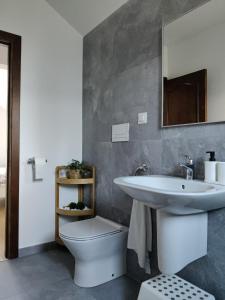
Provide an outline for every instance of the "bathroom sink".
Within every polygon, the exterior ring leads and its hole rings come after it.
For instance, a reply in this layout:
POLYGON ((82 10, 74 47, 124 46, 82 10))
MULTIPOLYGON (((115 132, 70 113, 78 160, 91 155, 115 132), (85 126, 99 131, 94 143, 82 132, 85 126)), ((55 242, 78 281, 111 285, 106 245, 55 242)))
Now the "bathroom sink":
POLYGON ((193 180, 189 180, 168 176, 152 175, 150 176, 133 176, 121 177, 114 179, 114 183, 120 187, 125 192, 133 198, 156 210, 157 232, 157 246, 158 266, 160 271, 165 274, 175 274, 181 270, 190 263, 206 255, 207 251, 208 211, 225 207, 225 186, 210 184, 201 181, 193 180))
POLYGON ((114 179, 114 183, 120 187, 125 192, 133 198, 142 202, 154 209, 160 209, 166 212, 178 215, 192 214, 204 212, 225 207, 225 186, 213 184, 209 184, 202 181, 194 180, 188 180, 170 176, 152 175, 150 176, 133 176, 121 177, 114 179))

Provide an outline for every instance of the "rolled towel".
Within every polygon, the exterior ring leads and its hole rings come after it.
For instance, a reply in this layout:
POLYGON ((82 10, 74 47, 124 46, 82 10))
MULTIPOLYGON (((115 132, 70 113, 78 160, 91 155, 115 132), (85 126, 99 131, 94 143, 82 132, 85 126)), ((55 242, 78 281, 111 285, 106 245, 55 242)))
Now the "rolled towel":
POLYGON ((151 273, 149 257, 149 251, 152 251, 152 228, 151 209, 139 201, 134 199, 133 204, 130 223, 128 238, 128 248, 134 250, 137 254, 140 267, 145 269, 146 273, 150 274, 151 273))

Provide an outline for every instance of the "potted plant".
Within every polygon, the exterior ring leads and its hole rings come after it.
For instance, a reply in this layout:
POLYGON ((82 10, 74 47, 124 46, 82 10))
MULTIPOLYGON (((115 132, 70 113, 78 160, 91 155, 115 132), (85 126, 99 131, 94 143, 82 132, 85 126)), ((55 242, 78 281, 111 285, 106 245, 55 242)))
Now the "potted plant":
POLYGON ((92 169, 88 166, 83 164, 81 170, 80 169, 81 177, 84 178, 92 178, 92 169))
POLYGON ((65 208, 63 209, 67 208, 71 210, 76 210, 74 209, 83 210, 85 209, 85 206, 83 202, 79 201, 77 202, 79 203, 71 202, 67 205, 62 207, 65 208))
POLYGON ((70 179, 80 179, 81 177, 81 171, 83 167, 83 163, 82 163, 77 160, 72 159, 71 163, 66 166, 67 173, 67 177, 70 179))

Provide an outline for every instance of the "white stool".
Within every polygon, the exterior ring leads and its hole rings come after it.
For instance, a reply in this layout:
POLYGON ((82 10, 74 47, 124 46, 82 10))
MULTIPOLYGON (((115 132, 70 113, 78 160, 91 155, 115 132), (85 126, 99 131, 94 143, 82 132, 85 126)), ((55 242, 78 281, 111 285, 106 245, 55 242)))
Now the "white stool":
POLYGON ((142 283, 138 298, 138 300, 215 300, 215 297, 199 288, 175 275, 166 275, 162 274, 158 276, 146 281, 142 283))

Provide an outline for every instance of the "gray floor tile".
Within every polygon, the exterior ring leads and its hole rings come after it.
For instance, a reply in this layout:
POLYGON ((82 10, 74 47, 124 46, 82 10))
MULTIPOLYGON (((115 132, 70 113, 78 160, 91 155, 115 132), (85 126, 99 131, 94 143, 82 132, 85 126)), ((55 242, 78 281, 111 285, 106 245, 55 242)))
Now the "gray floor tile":
POLYGON ((94 288, 78 288, 73 282, 74 261, 72 256, 66 251, 59 249, 14 260, 12 260, 0 263, 0 300, 70 300, 74 299, 78 300, 82 299, 87 300, 136 300, 139 289, 139 284, 125 276, 102 285, 94 288))
POLYGON ((30 289, 31 285, 35 289, 42 289, 54 282, 68 278, 72 278, 72 271, 74 267, 74 263, 72 258, 67 252, 57 251, 50 251, 45 253, 30 256, 14 260, 5 261, 0 264, 0 299, 4 299, 7 297, 13 296, 26 290, 30 289))
POLYGON ((70 279, 66 279, 68 280, 64 280, 51 284, 47 287, 43 289, 30 289, 27 293, 23 293, 15 296, 16 297, 7 298, 7 300, 61 300, 79 299, 92 300, 96 300, 96 298, 90 295, 87 289, 82 289, 74 285, 72 280, 70 279))
POLYGON ((105 284, 94 288, 90 290, 90 294, 94 296, 96 300, 106 300, 104 299, 111 300, 136 300, 138 296, 139 288, 139 284, 132 280, 124 276, 124 277, 119 278, 109 282, 105 284))

